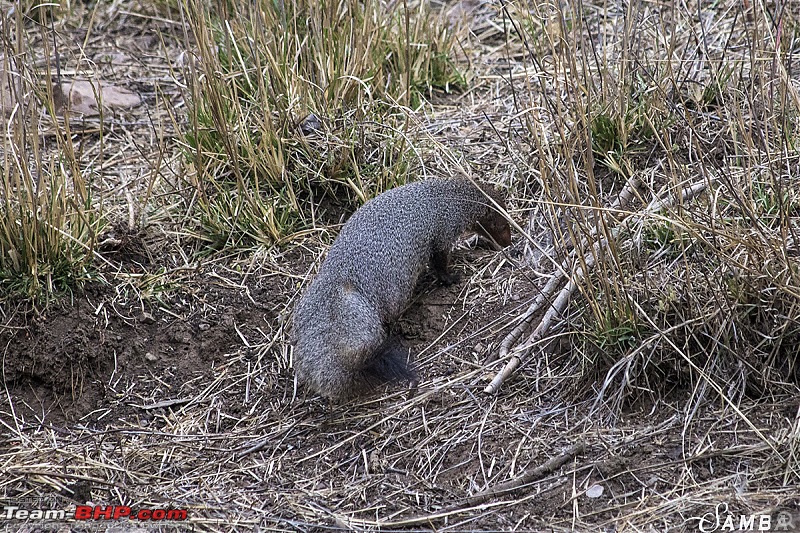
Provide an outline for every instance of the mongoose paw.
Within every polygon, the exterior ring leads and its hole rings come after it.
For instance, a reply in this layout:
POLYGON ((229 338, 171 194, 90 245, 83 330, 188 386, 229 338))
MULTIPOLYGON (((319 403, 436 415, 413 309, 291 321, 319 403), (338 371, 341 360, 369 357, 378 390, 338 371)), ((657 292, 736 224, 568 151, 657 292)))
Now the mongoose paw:
POLYGON ((458 274, 454 273, 442 272, 438 272, 437 276, 441 283, 445 286, 450 286, 459 282, 461 278, 458 274))

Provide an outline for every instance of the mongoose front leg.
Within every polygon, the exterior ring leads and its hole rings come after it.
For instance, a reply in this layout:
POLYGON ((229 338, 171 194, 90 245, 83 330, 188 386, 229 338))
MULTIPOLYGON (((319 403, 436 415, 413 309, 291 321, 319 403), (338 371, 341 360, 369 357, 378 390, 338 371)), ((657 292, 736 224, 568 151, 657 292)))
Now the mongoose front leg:
POLYGON ((431 266, 437 277, 443 285, 448 286, 458 282, 461 276, 449 272, 450 251, 446 249, 443 250, 434 250, 431 257, 431 266))

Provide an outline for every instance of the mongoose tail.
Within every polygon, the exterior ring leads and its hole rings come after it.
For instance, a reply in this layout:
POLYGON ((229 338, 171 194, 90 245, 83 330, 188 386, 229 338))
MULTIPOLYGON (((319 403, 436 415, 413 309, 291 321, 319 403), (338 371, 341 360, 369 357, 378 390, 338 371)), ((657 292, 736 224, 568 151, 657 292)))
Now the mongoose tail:
POLYGON ((417 378, 415 370, 409 362, 409 350, 403 346, 398 337, 388 337, 380 347, 369 356, 360 372, 363 385, 363 391, 370 391, 386 384, 404 381, 413 382, 417 378))

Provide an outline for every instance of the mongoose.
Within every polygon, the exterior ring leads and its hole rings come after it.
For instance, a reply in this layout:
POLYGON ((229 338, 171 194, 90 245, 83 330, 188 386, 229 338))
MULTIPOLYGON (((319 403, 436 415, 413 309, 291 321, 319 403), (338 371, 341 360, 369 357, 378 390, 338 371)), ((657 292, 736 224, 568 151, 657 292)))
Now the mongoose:
POLYGON ((433 179, 412 183, 389 190, 368 201, 349 218, 331 247, 317 275, 295 308, 293 319, 294 363, 299 381, 330 400, 344 400, 368 391, 383 383, 399 379, 411 379, 414 375, 407 362, 406 351, 387 334, 386 326, 398 318, 411 299, 418 278, 428 264, 443 283, 452 284, 457 278, 448 272, 451 249, 457 237, 469 228, 492 240, 496 249, 511 244, 510 227, 506 219, 493 208, 485 193, 504 208, 504 200, 498 192, 486 185, 478 187, 468 180, 454 179, 433 179))

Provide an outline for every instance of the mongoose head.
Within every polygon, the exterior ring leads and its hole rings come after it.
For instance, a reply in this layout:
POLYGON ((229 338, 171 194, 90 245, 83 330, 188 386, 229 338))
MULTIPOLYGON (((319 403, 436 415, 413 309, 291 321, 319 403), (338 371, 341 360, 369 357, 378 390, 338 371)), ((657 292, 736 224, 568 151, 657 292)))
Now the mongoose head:
MULTIPOLYGON (((486 214, 479 218, 474 225, 474 230, 489 241, 497 251, 511 244, 511 231, 510 224, 502 214, 487 200, 487 210, 486 214)), ((504 211, 506 208, 505 200, 499 192, 487 187, 483 189, 504 211)))

